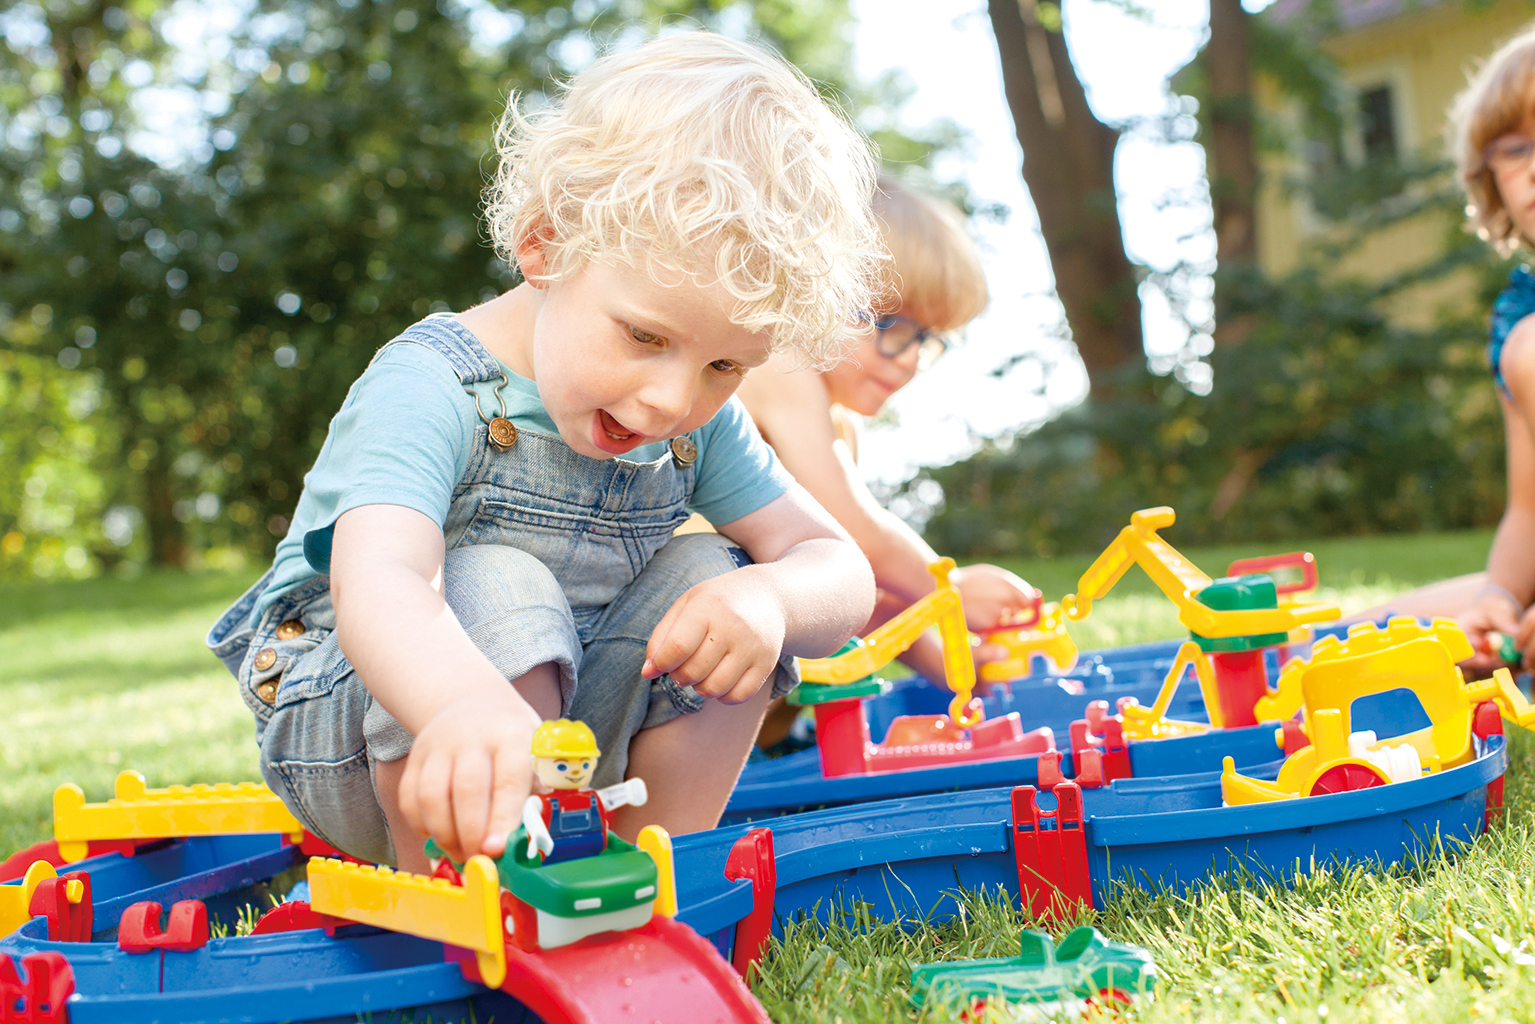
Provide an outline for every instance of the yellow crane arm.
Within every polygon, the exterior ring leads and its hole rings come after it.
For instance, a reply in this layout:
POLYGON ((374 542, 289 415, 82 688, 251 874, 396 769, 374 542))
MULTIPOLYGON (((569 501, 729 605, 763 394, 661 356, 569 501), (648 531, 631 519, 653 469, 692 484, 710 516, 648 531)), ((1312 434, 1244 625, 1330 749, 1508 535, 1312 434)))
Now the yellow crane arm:
POLYGON ((1272 609, 1218 610, 1209 607, 1195 597, 1214 581, 1158 535, 1156 531, 1175 522, 1175 510, 1165 506, 1134 512, 1131 521, 1080 578, 1078 594, 1064 597, 1061 605, 1071 619, 1080 620, 1090 612, 1092 603, 1106 595, 1132 563, 1139 564, 1161 591, 1179 608, 1180 622, 1200 637, 1219 638, 1285 632, 1302 624, 1335 619, 1341 613, 1337 605, 1318 603, 1289 605, 1272 609))
POLYGON ((950 717, 960 726, 967 727, 979 723, 981 715, 968 707, 975 685, 975 670, 960 594, 947 577, 956 564, 951 558, 942 558, 929 567, 937 582, 936 590, 913 604, 870 633, 862 647, 828 658, 799 660, 802 681, 826 684, 847 684, 874 673, 908 649, 925 630, 936 625, 940 632, 947 685, 955 695, 950 704, 950 717))

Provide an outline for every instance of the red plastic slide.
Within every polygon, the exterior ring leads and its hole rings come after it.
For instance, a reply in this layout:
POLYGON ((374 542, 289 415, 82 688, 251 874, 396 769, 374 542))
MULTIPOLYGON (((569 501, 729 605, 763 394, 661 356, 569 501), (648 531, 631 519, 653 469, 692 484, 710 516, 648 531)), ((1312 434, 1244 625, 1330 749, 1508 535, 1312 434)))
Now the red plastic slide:
POLYGON ((615 1024, 664 1022, 668 1024, 771 1024, 767 1015, 740 977, 708 942, 686 925, 658 915, 645 926, 631 931, 599 934, 565 947, 526 953, 509 942, 506 980, 502 987, 549 1024, 615 1024))

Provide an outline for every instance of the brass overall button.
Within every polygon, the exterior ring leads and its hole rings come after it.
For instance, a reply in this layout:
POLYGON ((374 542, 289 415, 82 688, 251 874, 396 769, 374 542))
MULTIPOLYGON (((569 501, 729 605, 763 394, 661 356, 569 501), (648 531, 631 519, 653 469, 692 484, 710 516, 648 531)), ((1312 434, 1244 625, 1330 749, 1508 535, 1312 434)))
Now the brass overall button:
POLYGON ((698 455, 698 448, 691 438, 685 435, 681 435, 671 439, 670 448, 675 461, 682 466, 687 466, 694 463, 698 455))
POLYGON ((254 690, 258 698, 269 705, 274 703, 278 688, 278 682, 274 680, 263 683, 254 690))
POLYGON ((275 650, 271 648, 265 648, 257 653, 254 657, 252 664, 255 671, 265 671, 271 668, 275 664, 277 657, 275 650))
POLYGON ((488 437, 491 443, 501 450, 507 450, 515 444, 518 436, 518 431, 514 424, 508 419, 499 416, 490 420, 488 424, 488 437))
POLYGON ((305 631, 305 625, 300 620, 285 620, 276 629, 275 634, 278 639, 289 640, 302 635, 305 631))

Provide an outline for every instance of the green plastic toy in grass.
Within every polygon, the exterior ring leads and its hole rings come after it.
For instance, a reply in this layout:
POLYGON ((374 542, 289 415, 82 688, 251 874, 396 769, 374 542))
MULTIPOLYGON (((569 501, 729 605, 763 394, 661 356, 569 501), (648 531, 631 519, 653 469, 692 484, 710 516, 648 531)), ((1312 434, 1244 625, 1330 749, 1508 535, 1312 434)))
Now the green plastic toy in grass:
POLYGON ((1140 947, 1106 940, 1094 927, 1084 926, 1073 930, 1056 946, 1046 932, 1024 929, 1020 937, 1021 952, 1018 957, 939 962, 920 965, 911 972, 910 998, 919 1006, 935 1002, 961 1002, 969 1012, 992 1000, 1034 1005, 1045 1019, 1062 1013, 1081 1014, 1091 1002, 1112 1009, 1152 997, 1158 974, 1149 952, 1140 947))

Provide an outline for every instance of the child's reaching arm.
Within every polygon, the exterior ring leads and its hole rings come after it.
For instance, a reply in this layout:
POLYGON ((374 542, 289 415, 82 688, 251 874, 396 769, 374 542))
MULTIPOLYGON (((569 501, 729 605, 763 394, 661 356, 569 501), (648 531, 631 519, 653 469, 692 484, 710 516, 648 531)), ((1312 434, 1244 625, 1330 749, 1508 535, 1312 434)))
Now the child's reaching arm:
POLYGON ((444 548, 442 531, 429 517, 403 506, 367 505, 345 512, 336 522, 329 570, 340 646, 373 697, 415 737, 399 786, 397 808, 385 807, 387 817, 397 810, 412 829, 434 838, 455 861, 480 852, 499 856, 531 789, 532 771, 529 748, 541 715, 473 644, 442 597, 444 548))
POLYGON ((756 563, 693 586, 669 610, 652 633, 642 674, 649 679, 669 672, 673 681, 731 705, 750 699, 772 675, 782 653, 814 658, 829 655, 867 621, 873 608, 874 584, 869 564, 847 534, 797 485, 757 511, 717 527, 720 533, 741 545, 756 563))
MULTIPOLYGON (((1477 654, 1487 658, 1486 633, 1494 631, 1513 636, 1519 649, 1528 656, 1535 653, 1535 614, 1523 611, 1535 597, 1535 437, 1533 433, 1535 406, 1535 318, 1525 318, 1510 332, 1501 351, 1500 366, 1509 395, 1500 395, 1505 424, 1508 492, 1507 505, 1489 553, 1486 576, 1488 585, 1475 604, 1460 619, 1477 654)), ((1499 662, 1490 658, 1484 666, 1489 669, 1499 662)))
MULTIPOLYGON (((909 525, 879 504, 859 475, 851 453, 836 435, 826 388, 817 374, 806 372, 761 372, 746 379, 740 392, 743 402, 791 475, 844 527, 869 560, 879 590, 894 596, 904 608, 932 591, 936 583, 928 568, 939 556, 909 525)), ((953 569, 949 578, 960 592, 969 626, 973 629, 993 628, 1007 615, 1024 610, 1034 598, 1033 588, 1015 574, 996 566, 980 564, 953 569)), ((900 659, 931 679, 944 678, 941 647, 933 636, 925 635, 900 659)), ((1000 655, 984 647, 976 651, 980 662, 1000 655)))

